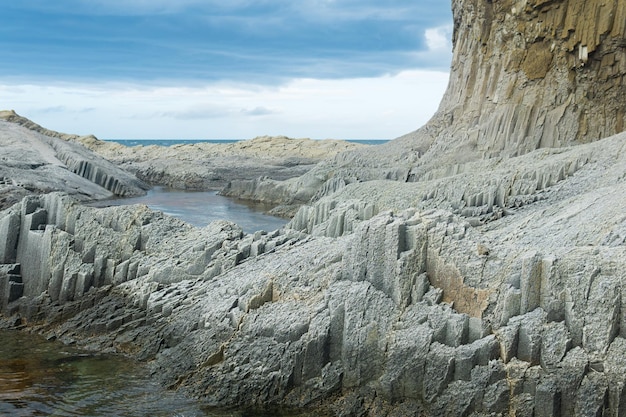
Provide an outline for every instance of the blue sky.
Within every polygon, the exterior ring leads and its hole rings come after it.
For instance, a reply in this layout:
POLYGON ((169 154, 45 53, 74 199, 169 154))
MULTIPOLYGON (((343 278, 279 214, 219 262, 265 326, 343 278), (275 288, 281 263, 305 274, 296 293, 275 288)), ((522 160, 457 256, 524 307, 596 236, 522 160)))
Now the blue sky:
POLYGON ((63 0, 57 1, 27 0, 6 3, 0 16, 0 107, 13 109, 47 127, 79 134, 93 133, 102 138, 245 138, 268 134, 321 138, 393 138, 421 126, 435 110, 446 84, 451 52, 451 15, 449 2, 438 0, 256 0, 63 0))

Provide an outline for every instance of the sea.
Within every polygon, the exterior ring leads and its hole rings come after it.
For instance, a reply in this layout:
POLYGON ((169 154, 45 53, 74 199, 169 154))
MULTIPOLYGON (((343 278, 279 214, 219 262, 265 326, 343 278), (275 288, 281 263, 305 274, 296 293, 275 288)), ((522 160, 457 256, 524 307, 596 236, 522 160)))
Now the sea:
MULTIPOLYGON (((129 147, 138 146, 144 146, 155 145, 167 147, 175 145, 186 144, 208 143, 223 144, 236 143, 247 139, 102 139, 106 141, 115 142, 129 147)), ((367 145, 379 145, 390 141, 387 139, 343 139, 349 142, 367 145)))

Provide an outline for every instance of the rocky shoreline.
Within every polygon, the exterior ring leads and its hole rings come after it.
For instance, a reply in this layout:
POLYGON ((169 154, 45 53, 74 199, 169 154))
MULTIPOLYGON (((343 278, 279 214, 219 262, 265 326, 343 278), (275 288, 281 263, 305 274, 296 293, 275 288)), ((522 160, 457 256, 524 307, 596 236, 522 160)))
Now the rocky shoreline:
MULTIPOLYGON (((437 114, 425 127, 381 146, 338 152, 301 175, 289 178, 232 178, 224 193, 298 208, 289 224, 281 230, 245 234, 234 224, 220 221, 199 229, 139 206, 97 209, 78 204, 75 196, 40 187, 0 214, 0 302, 4 325, 21 327, 96 350, 124 353, 148 362, 161 383, 215 406, 289 406, 340 416, 616 416, 626 414, 626 139, 623 126, 623 105, 618 100, 625 72, 626 9, 617 0, 600 5, 573 0, 517 3, 454 0, 455 47, 450 86, 437 114), (592 93, 598 84, 607 87, 606 103, 592 93), (599 18, 578 26, 581 11, 599 18), (588 44, 586 57, 575 47, 584 40, 588 44)), ((57 147, 38 156, 54 165, 57 147)), ((2 122, 10 137, 18 131, 15 123, 2 122)), ((105 163, 99 161, 76 171, 85 173, 105 163)), ((37 165, 18 168, 37 172, 37 165)))
POLYGON ((322 160, 342 152, 365 147, 362 145, 340 140, 328 140, 295 139, 282 136, 262 136, 249 140, 226 144, 210 143, 184 144, 165 147, 156 145, 128 147, 114 142, 100 140, 93 136, 81 136, 55 132, 42 127, 12 111, 0 112, 0 119, 23 127, 32 132, 67 143, 70 146, 81 145, 96 155, 112 163, 123 170, 132 174, 147 184, 164 186, 185 190, 221 190, 232 181, 254 180, 260 177, 279 181, 301 176, 322 160))
MULTIPOLYGON (((350 185, 301 209, 285 230, 244 235, 236 225, 220 221, 200 230, 140 206, 100 209, 85 207, 58 193, 29 198, 2 214, 0 252, 4 261, 2 307, 15 323, 51 337, 102 351, 123 352, 149 362, 162 383, 217 406, 267 406, 319 407, 326 412, 375 415, 412 410, 413 415, 502 414, 560 407, 560 415, 583 415, 601 410, 620 410, 625 371, 622 302, 626 235, 623 231, 625 177, 624 134, 594 144, 558 151, 538 151, 506 162, 498 177, 520 178, 526 189, 513 181, 504 189, 501 203, 482 217, 468 216, 485 210, 475 204, 482 198, 463 193, 471 202, 459 214, 439 208, 439 198, 423 199, 424 184, 381 186, 375 182, 350 185), (555 169, 569 174, 547 179, 555 169), (355 197, 367 195, 374 204, 355 197), (497 206, 504 214, 496 218, 497 206)), ((448 202, 456 202, 444 190, 458 187, 455 176, 434 182, 448 202)))

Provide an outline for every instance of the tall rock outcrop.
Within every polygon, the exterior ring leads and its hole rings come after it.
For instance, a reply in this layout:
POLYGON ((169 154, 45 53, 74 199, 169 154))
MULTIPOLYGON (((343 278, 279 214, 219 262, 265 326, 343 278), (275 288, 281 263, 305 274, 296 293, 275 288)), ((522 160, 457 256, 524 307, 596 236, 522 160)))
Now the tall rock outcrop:
POLYGON ((45 129, 19 116, 14 111, 0 111, 0 145, 2 157, 0 161, 0 210, 10 206, 26 195, 61 191, 78 196, 83 199, 100 199, 121 196, 126 197, 144 195, 149 186, 107 160, 95 154, 80 144, 70 140, 76 136, 62 134, 45 129))
POLYGON ((521 154, 542 147, 558 147, 597 140, 624 131, 626 114, 623 98, 626 93, 626 6, 623 1, 545 0, 454 0, 454 54, 449 85, 438 114, 460 135, 452 134, 453 142, 437 146, 456 146, 461 141, 485 156, 521 154))
POLYGON ((319 165, 301 178, 283 182, 260 180, 233 185, 231 194, 259 200, 299 204, 335 192, 338 184, 382 180, 413 182, 445 177, 462 173, 467 162, 498 157, 513 157, 541 148, 556 148, 592 142, 625 131, 626 106, 622 98, 626 95, 626 7, 622 1, 546 0, 453 0, 452 5, 454 19, 453 54, 449 84, 438 110, 429 122, 419 129, 381 146, 339 154, 333 160, 319 165))

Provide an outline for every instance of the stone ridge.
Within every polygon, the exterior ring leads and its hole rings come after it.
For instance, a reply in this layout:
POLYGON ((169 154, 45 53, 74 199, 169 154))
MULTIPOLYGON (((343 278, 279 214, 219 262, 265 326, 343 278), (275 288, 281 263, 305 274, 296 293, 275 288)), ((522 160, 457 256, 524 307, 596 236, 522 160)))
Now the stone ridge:
POLYGON ((364 145, 336 139, 315 140, 307 138, 291 138, 284 136, 259 136, 249 140, 223 144, 215 143, 181 144, 166 148, 154 145, 130 148, 114 142, 102 141, 92 135, 83 136, 58 132, 47 129, 28 119, 19 115, 13 110, 0 110, 0 119, 20 125, 49 137, 78 142, 93 151, 113 162, 120 163, 131 160, 135 162, 142 162, 159 157, 186 160, 196 159, 199 151, 202 157, 214 156, 240 156, 269 159, 276 158, 304 158, 318 160, 333 156, 340 152, 364 147, 364 145))
POLYGON ((28 119, 19 115, 13 110, 0 110, 0 120, 4 120, 8 122, 14 123, 24 127, 28 129, 42 134, 46 136, 61 139, 66 141, 79 139, 80 135, 62 133, 47 129, 28 119))
POLYGON ((366 147, 364 145, 338 140, 329 140, 295 139, 282 136, 271 137, 264 136, 249 140, 223 144, 210 143, 183 144, 166 147, 153 145, 147 146, 126 147, 118 144, 91 139, 83 142, 88 148, 110 160, 147 182, 182 189, 212 189, 221 190, 232 181, 249 181, 260 177, 276 180, 285 180, 303 175, 325 158, 332 157, 340 153, 366 147))
POLYGON ((129 147, 113 142, 99 140, 91 135, 87 137, 76 137, 76 139, 88 148, 111 161, 122 164, 131 162, 140 163, 160 158, 187 161, 199 160, 204 158, 227 157, 235 157, 256 158, 269 161, 287 158, 299 158, 318 161, 344 151, 360 148, 365 145, 339 140, 328 139, 322 140, 316 140, 305 138, 291 138, 284 136, 262 136, 247 140, 230 143, 222 143, 203 142, 191 144, 179 144, 167 147, 155 145, 129 147))
MULTIPOLYGON (((77 143, 45 135, 16 123, 0 120, 0 143, 4 155, 0 163, 0 208, 7 208, 26 195, 58 191, 63 191, 77 196, 83 199, 101 199, 115 196, 134 196, 144 194, 149 186, 107 160, 96 155, 77 143)), ((10 119, 15 113, 8 113, 10 119)))
MULTIPOLYGON (((167 186, 178 189, 199 190, 221 190, 232 181, 249 181, 260 177, 276 180, 283 180, 301 176, 322 160, 344 152, 366 147, 365 145, 334 139, 316 140, 305 138, 296 139, 283 136, 262 136, 249 140, 232 143, 207 143, 183 144, 166 147, 154 145, 129 147, 113 142, 100 140, 93 135, 85 136, 72 135, 52 131, 16 114, 12 111, 0 111, 0 120, 5 120, 51 138, 57 138, 69 143, 78 143, 149 184, 167 186)), ((82 161, 75 162, 67 161, 75 171, 86 173, 95 179, 94 170, 82 161)))

